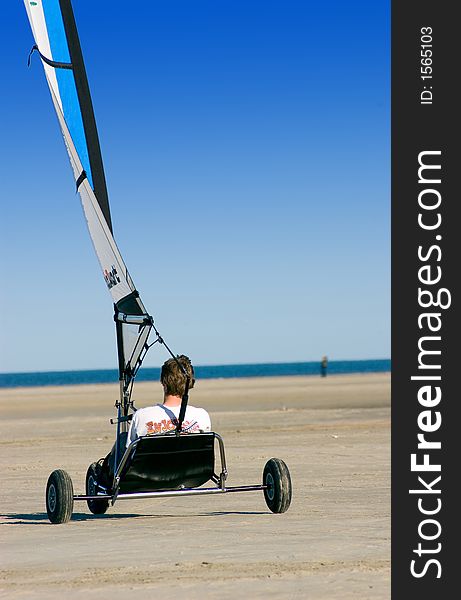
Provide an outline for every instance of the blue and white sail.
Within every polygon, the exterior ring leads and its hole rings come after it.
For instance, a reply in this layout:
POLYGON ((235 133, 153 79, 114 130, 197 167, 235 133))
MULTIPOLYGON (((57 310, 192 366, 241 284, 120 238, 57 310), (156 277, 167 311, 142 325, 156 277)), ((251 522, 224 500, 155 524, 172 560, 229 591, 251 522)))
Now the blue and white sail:
POLYGON ((141 301, 113 237, 111 218, 100 146, 86 74, 75 21, 70 0, 24 0, 35 41, 33 49, 38 51, 62 132, 91 238, 108 288, 115 306, 119 355, 120 378, 124 379, 127 388, 137 368, 153 323, 141 301))

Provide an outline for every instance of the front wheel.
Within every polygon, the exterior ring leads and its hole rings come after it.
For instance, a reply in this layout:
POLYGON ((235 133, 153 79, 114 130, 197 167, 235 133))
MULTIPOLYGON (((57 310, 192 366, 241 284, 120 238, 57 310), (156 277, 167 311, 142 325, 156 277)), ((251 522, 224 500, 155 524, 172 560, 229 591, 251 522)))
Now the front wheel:
POLYGON ((68 522, 72 514, 74 501, 73 498, 73 487, 71 478, 65 470, 55 470, 49 476, 46 489, 46 506, 49 519, 52 523, 57 524, 68 522))
POLYGON ((287 466, 281 459, 271 458, 265 465, 263 473, 263 485, 265 485, 264 494, 265 500, 268 507, 273 513, 283 513, 287 511, 290 505, 292 496, 292 487, 290 474, 287 466))
MULTIPOLYGON (((101 473, 102 469, 100 463, 92 463, 88 469, 86 477, 86 495, 93 496, 97 495, 98 487, 98 483, 101 479, 101 473)), ((109 501, 105 499, 99 500, 87 500, 87 504, 90 511, 94 514, 104 514, 107 510, 109 505, 109 501)))

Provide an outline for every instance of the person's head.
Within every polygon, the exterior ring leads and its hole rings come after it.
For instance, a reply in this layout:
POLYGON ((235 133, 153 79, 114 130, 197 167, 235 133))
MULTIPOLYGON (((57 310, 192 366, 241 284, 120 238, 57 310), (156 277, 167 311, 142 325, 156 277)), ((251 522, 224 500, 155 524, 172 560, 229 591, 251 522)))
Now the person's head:
POLYGON ((186 355, 177 356, 177 359, 171 358, 163 364, 161 372, 160 381, 164 387, 165 394, 168 395, 182 397, 185 391, 186 378, 182 369, 178 364, 178 361, 187 374, 190 380, 189 385, 189 390, 193 387, 195 382, 194 375, 194 370, 190 360, 186 355))

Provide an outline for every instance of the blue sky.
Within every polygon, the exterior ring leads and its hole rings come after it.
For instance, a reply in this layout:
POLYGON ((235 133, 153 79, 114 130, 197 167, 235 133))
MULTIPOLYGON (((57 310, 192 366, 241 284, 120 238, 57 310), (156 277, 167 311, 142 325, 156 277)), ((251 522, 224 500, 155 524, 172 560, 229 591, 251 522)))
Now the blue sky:
MULTIPOLYGON (((138 4, 134 12, 128 3, 73 1, 95 111, 108 184, 115 238, 145 304, 172 350, 189 355, 196 364, 309 361, 327 354, 331 360, 390 357, 390 33, 388 2, 231 1, 156 1, 138 4)), ((22 1, 6 4, 0 28, 4 49, 0 56, 2 203, 0 254, 0 370, 5 372, 117 367, 111 303, 86 228, 58 124, 38 57, 27 69, 27 56, 33 40, 22 1)), ((145 362, 150 366, 160 365, 167 356, 154 346, 145 362)))

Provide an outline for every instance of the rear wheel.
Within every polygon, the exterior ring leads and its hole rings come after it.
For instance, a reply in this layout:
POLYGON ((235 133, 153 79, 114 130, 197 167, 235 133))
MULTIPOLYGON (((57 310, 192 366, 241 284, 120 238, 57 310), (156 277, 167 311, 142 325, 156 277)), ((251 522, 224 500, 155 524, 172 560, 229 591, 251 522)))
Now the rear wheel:
POLYGON ((287 466, 281 459, 271 458, 265 465, 263 473, 263 485, 268 486, 264 490, 264 495, 267 506, 273 513, 283 513, 287 511, 291 502, 292 492, 291 477, 287 466))
MULTIPOLYGON (((101 479, 101 473, 102 469, 100 463, 92 463, 87 470, 86 481, 86 495, 97 495, 98 489, 98 483, 101 479)), ((109 501, 105 499, 99 500, 87 500, 89 510, 94 514, 104 514, 107 510, 109 505, 109 501)))
POLYGON ((71 478, 65 470, 55 470, 49 476, 46 489, 46 506, 49 519, 52 523, 57 524, 68 522, 72 514, 74 501, 73 498, 73 487, 71 478))

